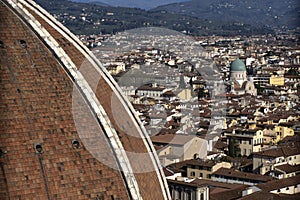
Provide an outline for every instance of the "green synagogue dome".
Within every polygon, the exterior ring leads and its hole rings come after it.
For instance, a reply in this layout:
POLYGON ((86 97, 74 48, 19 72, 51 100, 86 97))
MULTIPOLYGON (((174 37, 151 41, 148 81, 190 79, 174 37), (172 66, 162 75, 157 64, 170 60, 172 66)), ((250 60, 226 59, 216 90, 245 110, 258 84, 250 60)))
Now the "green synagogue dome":
POLYGON ((230 66, 230 70, 233 71, 246 71, 246 67, 244 63, 238 58, 232 62, 230 66))

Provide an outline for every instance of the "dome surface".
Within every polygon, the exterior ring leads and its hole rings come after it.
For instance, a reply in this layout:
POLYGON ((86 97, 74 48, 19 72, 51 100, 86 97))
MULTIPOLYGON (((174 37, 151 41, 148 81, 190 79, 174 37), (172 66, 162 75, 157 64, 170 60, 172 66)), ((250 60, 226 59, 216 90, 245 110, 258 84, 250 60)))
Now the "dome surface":
POLYGON ((107 199, 137 200, 170 199, 168 185, 160 165, 158 157, 151 141, 129 102, 124 98, 117 84, 80 40, 32 0, 0 0, 0 103, 1 107, 0 124, 0 199, 107 199))
POLYGON ((230 70, 233 71, 246 71, 246 67, 244 63, 238 58, 237 59, 233 61, 230 65, 230 70))

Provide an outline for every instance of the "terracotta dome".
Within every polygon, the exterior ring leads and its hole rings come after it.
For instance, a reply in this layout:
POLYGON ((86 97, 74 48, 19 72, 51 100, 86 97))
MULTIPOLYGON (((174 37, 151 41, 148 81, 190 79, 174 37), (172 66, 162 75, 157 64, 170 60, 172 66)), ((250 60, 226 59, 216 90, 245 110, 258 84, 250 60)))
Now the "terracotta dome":
POLYGON ((17 1, 13 0, 0 0, 0 103, 1 107, 0 124, 0 199, 150 199, 170 199, 167 183, 154 148, 146 132, 129 102, 123 97, 119 87, 80 40, 32 0, 17 1), (90 69, 89 73, 84 74, 83 63, 90 69), (97 86, 93 88, 93 82, 96 78, 100 79, 97 86), (143 155, 143 161, 133 155, 143 155), (152 170, 138 171, 137 170, 151 167, 152 170))

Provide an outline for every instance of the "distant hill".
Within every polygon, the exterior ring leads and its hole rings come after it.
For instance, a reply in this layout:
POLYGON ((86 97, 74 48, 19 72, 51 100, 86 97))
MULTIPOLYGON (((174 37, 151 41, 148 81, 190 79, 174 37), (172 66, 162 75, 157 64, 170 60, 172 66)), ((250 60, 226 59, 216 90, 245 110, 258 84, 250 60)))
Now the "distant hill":
POLYGON ((245 24, 234 23, 230 22, 221 22, 218 20, 204 20, 194 17, 178 14, 172 14, 161 11, 147 11, 142 9, 134 8, 114 7, 102 6, 97 4, 87 3, 76 3, 65 0, 37 0, 35 1, 51 13, 60 21, 76 34, 83 34, 87 35, 94 34, 111 34, 135 28, 146 27, 150 26, 163 27, 182 32, 191 35, 238 35, 236 34, 245 35, 260 34, 273 33, 273 30, 265 27, 256 27, 245 24))
POLYGON ((170 13, 177 13, 211 20, 232 21, 249 24, 255 26, 266 26, 272 28, 285 28, 292 29, 299 26, 300 20, 300 11, 299 0, 191 0, 191 1, 160 6, 152 10, 155 11, 166 11, 170 13))
MULTIPOLYGON (((159 6, 172 3, 182 2, 189 1, 187 0, 100 0, 98 1, 102 3, 100 4, 104 4, 116 7, 128 7, 133 8, 150 9, 159 6)), ((91 2, 95 2, 95 0, 71 0, 71 1, 80 2, 90 3, 91 2)), ((97 1, 99 0, 96 0, 97 1)))
POLYGON ((72 2, 83 3, 90 3, 99 5, 104 6, 110 6, 112 5, 103 2, 99 0, 68 0, 72 2))

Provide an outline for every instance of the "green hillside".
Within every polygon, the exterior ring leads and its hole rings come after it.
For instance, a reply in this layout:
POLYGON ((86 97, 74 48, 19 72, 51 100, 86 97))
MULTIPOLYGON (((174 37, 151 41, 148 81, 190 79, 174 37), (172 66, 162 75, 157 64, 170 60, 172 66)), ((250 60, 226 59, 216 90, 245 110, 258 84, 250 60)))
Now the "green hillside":
POLYGON ((64 0, 57 1, 53 0, 37 0, 35 1, 51 13, 60 21, 76 34, 109 34, 140 27, 153 26, 163 27, 186 33, 192 35, 234 35, 238 34, 247 35, 273 33, 271 29, 264 27, 257 27, 244 24, 228 22, 222 22, 218 20, 207 20, 184 15, 166 13, 163 11, 150 11, 134 8, 110 7, 93 4, 83 3, 76 3, 64 0))

